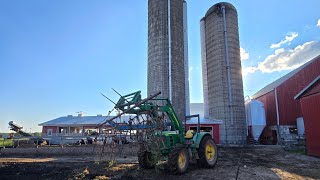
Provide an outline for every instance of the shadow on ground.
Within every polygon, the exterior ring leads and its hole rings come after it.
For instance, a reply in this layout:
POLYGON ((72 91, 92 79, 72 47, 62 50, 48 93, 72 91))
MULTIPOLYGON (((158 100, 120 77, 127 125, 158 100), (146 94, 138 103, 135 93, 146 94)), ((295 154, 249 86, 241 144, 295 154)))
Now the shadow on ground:
MULTIPOLYGON (((116 164, 110 161, 96 161, 89 156, 85 157, 52 157, 55 161, 48 161, 44 162, 34 161, 29 162, 23 161, 19 162, 19 157, 15 162, 0 156, 0 179, 167 179, 165 180, 173 179, 177 180, 188 179, 234 179, 237 177, 240 179, 320 179, 320 159, 299 154, 296 154, 284 151, 278 146, 257 146, 243 148, 235 147, 223 147, 219 148, 219 157, 218 162, 214 168, 210 169, 206 169, 198 168, 196 162, 191 163, 187 173, 182 175, 172 175, 162 171, 140 169, 137 163, 116 164)), ((135 161, 133 157, 130 161, 135 161)))

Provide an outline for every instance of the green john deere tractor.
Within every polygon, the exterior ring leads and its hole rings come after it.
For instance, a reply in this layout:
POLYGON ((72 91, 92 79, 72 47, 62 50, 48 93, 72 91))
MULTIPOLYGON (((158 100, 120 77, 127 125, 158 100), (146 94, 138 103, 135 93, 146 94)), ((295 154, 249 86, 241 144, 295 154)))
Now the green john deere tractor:
MULTIPOLYGON (((143 168, 153 168, 160 164, 164 164, 164 166, 174 174, 181 174, 186 172, 189 164, 189 160, 196 159, 199 166, 208 168, 212 167, 216 164, 218 155, 217 147, 211 134, 207 132, 199 132, 199 124, 196 132, 189 130, 186 133, 184 127, 178 118, 170 101, 166 98, 156 98, 162 92, 160 92, 142 100, 141 97, 141 91, 136 92, 120 97, 119 101, 115 104, 115 108, 123 112, 117 116, 124 114, 132 114, 139 115, 143 114, 147 115, 147 123, 143 124, 131 124, 130 127, 122 127, 122 129, 136 129, 137 131, 143 129, 145 130, 143 141, 141 141, 138 156, 139 165, 143 168)), ((107 121, 112 124, 114 118, 107 121)))

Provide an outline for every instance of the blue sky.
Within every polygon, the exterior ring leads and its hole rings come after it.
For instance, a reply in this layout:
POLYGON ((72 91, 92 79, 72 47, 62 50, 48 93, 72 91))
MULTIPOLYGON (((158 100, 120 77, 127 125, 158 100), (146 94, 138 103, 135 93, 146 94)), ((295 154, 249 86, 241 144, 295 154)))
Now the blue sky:
MULTIPOLYGON (((101 91, 112 99, 117 100, 118 96, 110 89, 114 88, 123 94, 142 89, 144 97, 146 95, 147 75, 147 0, 125 0, 65 1, 59 0, 55 1, 41 0, 17 1, 1 0, 0 6, 0 132, 8 131, 8 122, 12 120, 21 124, 29 131, 40 131, 39 123, 70 114, 74 115, 79 111, 84 111, 87 115, 106 114, 113 105, 101 96, 101 91)), ((244 89, 245 95, 251 95, 268 84, 316 55, 320 54, 320 16, 319 11, 320 1, 276 0, 262 1, 249 0, 245 1, 229 1, 238 9, 239 23, 240 45, 243 49, 242 54, 242 65, 244 69, 244 89)), ((202 92, 199 20, 203 17, 207 10, 218 1, 206 0, 188 0, 188 7, 189 55, 191 98, 191 102, 202 102, 202 92)))

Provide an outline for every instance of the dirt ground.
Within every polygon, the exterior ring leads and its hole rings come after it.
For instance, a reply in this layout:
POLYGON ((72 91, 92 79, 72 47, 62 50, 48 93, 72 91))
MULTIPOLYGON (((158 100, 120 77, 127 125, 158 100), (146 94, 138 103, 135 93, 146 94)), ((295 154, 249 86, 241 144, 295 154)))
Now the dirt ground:
POLYGON ((210 169, 206 169, 198 168, 195 162, 191 163, 186 174, 180 175, 173 175, 169 174, 165 171, 161 171, 153 169, 149 170, 139 168, 136 157, 129 157, 117 158, 116 162, 103 160, 97 157, 85 156, 73 156, 43 157, 39 158, 26 156, 22 157, 14 157, 6 155, 0 155, 0 179, 167 179, 165 180, 174 179, 176 180, 195 179, 199 180, 204 179, 237 179, 263 179, 320 179, 320 159, 300 154, 283 151, 279 146, 256 146, 254 147, 219 147, 219 157, 218 162, 214 168, 210 169))

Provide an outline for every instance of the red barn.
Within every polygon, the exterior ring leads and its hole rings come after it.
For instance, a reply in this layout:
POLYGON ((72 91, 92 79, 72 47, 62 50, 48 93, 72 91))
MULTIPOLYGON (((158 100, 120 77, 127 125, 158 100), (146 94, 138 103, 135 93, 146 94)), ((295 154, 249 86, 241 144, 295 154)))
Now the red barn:
MULTIPOLYGON (((200 132, 209 132, 212 136, 215 142, 215 143, 220 144, 220 140, 219 129, 220 124, 224 123, 223 122, 222 120, 217 120, 202 118, 200 118, 200 122, 199 127, 200 132)), ((186 121, 186 130, 192 130, 197 131, 198 123, 198 119, 196 118, 191 118, 191 119, 186 121)))
POLYGON ((320 55, 313 59, 296 69, 292 71, 286 75, 275 81, 265 87, 251 97, 264 103, 265 110, 266 116, 266 123, 267 125, 262 135, 262 139, 264 143, 270 144, 274 144, 279 143, 278 140, 286 141, 287 139, 292 140, 296 132, 296 120, 298 117, 302 117, 302 113, 299 101, 295 100, 294 97, 311 82, 320 75, 320 55))
POLYGON ((307 154, 309 155, 320 156, 320 118, 319 120, 320 114, 320 76, 319 76, 315 79, 298 94, 295 97, 295 99, 300 100, 302 114, 304 119, 305 132, 306 136, 307 154))

